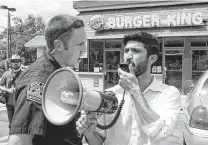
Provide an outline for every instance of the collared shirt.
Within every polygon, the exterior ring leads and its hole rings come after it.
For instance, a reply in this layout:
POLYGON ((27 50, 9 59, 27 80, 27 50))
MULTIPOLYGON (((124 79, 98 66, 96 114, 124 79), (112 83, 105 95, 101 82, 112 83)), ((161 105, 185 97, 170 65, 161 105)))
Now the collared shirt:
MULTIPOLYGON (((11 88, 15 88, 16 86, 15 80, 18 78, 22 71, 20 70, 19 72, 15 73, 11 70, 7 71, 2 75, 2 77, 0 83, 0 85, 5 87, 9 89, 11 88)), ((6 98, 6 104, 10 105, 14 105, 15 101, 14 97, 13 96, 13 95, 6 93, 5 92, 6 98)))
MULTIPOLYGON (((180 108, 180 93, 175 87, 166 85, 159 81, 154 78, 154 79, 147 89, 143 93, 143 94, 150 108, 156 112, 160 117, 156 122, 143 126, 141 122, 138 114, 136 110, 135 104, 131 96, 127 91, 124 98, 125 102, 120 115, 115 125, 111 128, 106 131, 105 134, 101 134, 106 138, 105 140, 105 145, 164 145, 168 144, 168 137, 172 132, 174 128, 178 112, 180 108)), ((115 92, 119 102, 122 100, 124 90, 118 85, 108 90, 115 92)), ((106 115, 99 119, 99 123, 103 124, 103 120, 105 120, 104 124, 108 124, 114 119, 115 113, 111 115, 106 115)))

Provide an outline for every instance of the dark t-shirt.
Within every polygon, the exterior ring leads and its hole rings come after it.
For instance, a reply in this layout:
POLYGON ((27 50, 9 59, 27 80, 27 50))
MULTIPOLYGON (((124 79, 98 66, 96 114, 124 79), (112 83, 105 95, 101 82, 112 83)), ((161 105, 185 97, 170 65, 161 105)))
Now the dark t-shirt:
POLYGON ((81 138, 78 137, 76 129, 76 121, 75 123, 76 118, 69 123, 65 125, 61 126, 56 126, 50 123, 45 117, 42 108, 42 101, 43 89, 46 81, 50 74, 61 67, 59 64, 46 53, 46 54, 39 58, 32 64, 22 73, 17 81, 17 90, 15 96, 16 102, 15 107, 15 111, 11 126, 10 134, 31 134, 35 135, 33 142, 34 145, 81 145, 81 138))

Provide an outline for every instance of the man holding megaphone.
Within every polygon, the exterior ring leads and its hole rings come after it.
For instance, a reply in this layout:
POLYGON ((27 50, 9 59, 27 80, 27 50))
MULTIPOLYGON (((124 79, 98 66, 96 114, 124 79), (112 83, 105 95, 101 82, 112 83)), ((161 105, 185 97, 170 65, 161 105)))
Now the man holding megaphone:
POLYGON ((16 102, 14 116, 12 120, 9 141, 9 145, 81 145, 82 143, 81 139, 78 135, 76 129, 76 123, 77 115, 68 123, 64 125, 60 126, 55 125, 49 122, 46 118, 42 109, 43 92, 46 81, 51 74, 56 70, 60 68, 69 66, 77 69, 80 61, 80 57, 86 48, 86 34, 83 21, 75 17, 67 15, 56 15, 49 20, 46 25, 45 30, 45 38, 47 45, 47 51, 44 55, 39 58, 24 71, 20 77, 17 83, 17 87, 15 96, 16 102))
MULTIPOLYGON (((81 134, 85 136, 90 145, 100 145, 104 143, 107 145, 164 145, 169 144, 168 138, 173 130, 176 120, 177 114, 180 108, 180 96, 179 92, 175 87, 164 84, 151 75, 151 66, 157 59, 159 55, 159 43, 157 39, 150 34, 143 32, 138 32, 127 35, 123 38, 124 48, 124 58, 129 65, 129 72, 126 72, 120 69, 118 71, 120 78, 119 85, 109 89, 111 91, 115 92, 116 96, 120 102, 123 98, 124 90, 126 91, 124 98, 125 102, 122 111, 115 125, 104 133, 99 131, 96 126, 97 123, 104 124, 102 119, 97 119, 91 115, 82 117, 77 121, 77 128, 81 134)), ((104 116, 105 124, 110 122, 115 115, 107 114, 104 116)))

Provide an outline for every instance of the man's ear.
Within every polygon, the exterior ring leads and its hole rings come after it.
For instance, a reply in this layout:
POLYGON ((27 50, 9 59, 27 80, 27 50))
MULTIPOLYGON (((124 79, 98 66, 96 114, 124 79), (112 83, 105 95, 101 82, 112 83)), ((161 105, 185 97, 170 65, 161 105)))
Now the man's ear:
POLYGON ((63 51, 64 49, 64 43, 63 42, 59 40, 55 40, 54 43, 54 51, 63 51))
POLYGON ((154 55, 150 55, 149 60, 150 63, 152 64, 157 61, 158 57, 155 53, 154 55))

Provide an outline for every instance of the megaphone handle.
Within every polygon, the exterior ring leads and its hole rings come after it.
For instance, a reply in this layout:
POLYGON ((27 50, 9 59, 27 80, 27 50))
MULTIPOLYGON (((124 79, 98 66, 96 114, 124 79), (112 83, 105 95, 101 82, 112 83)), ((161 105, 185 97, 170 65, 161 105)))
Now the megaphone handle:
POLYGON ((98 122, 97 127, 102 130, 106 130, 112 127, 117 121, 119 117, 123 106, 125 101, 124 100, 125 92, 124 90, 123 97, 123 98, 120 103, 118 109, 114 118, 110 123, 111 124, 109 124, 105 126, 101 125, 100 125, 98 122))
MULTIPOLYGON (((118 109, 114 118, 111 122, 111 123, 105 126, 98 123, 97 126, 98 128, 102 130, 106 130, 112 127, 117 121, 119 117, 122 110, 122 108, 124 104, 125 100, 124 102, 125 90, 123 93, 123 98, 120 103, 118 109)), ((82 128, 84 129, 78 131, 78 132, 80 135, 84 132, 86 128, 82 128)), ((87 112, 86 114, 88 115, 93 114, 95 113, 93 112, 87 112)))
MULTIPOLYGON (((80 136, 81 136, 83 132, 87 129, 85 126, 84 128, 77 130, 80 136)), ((87 117, 88 116, 94 113, 92 112, 86 112, 87 117)), ((90 125, 90 124, 89 123, 89 125, 90 125)))

